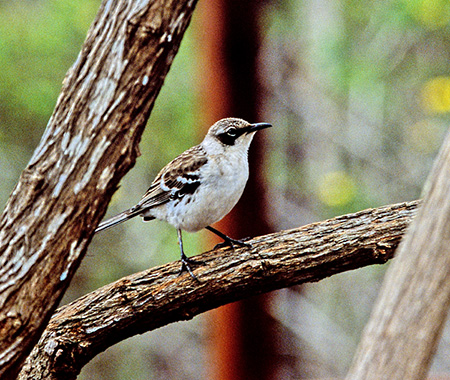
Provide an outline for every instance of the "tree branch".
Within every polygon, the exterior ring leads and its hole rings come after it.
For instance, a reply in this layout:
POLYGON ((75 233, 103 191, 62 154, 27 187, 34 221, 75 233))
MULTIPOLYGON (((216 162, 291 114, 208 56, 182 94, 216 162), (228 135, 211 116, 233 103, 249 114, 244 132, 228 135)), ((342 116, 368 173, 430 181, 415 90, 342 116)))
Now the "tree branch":
POLYGON ((93 292, 59 309, 50 322, 40 341, 28 359, 20 375, 20 379, 74 379, 84 365, 97 354, 114 344, 133 335, 142 333, 176 321, 189 319, 196 315, 219 306, 254 295, 306 282, 317 281, 334 274, 372 264, 382 264, 391 258, 406 228, 416 213, 418 201, 367 210, 308 225, 297 229, 266 235, 250 240, 252 248, 227 249, 222 248, 199 255, 197 259, 201 263, 194 271, 200 281, 195 281, 187 274, 179 276, 180 263, 175 262, 126 277, 93 292))
POLYGON ((132 167, 138 154, 138 144, 156 97, 180 44, 181 39, 190 20, 196 0, 103 0, 96 18, 90 29, 77 61, 67 73, 56 107, 40 143, 12 194, 0 221, 0 378, 14 380, 23 361, 39 338, 86 251, 95 227, 104 214, 112 194, 123 175, 132 167))

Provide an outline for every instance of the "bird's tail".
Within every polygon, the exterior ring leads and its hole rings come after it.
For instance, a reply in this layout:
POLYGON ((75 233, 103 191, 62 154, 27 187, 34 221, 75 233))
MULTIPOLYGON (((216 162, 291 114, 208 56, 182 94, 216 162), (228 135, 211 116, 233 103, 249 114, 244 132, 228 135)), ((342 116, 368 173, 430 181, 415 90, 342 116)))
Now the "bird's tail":
POLYGON ((143 212, 142 208, 138 207, 134 207, 132 208, 127 210, 99 224, 95 231, 95 233, 96 233, 109 228, 126 221, 142 213, 143 212))

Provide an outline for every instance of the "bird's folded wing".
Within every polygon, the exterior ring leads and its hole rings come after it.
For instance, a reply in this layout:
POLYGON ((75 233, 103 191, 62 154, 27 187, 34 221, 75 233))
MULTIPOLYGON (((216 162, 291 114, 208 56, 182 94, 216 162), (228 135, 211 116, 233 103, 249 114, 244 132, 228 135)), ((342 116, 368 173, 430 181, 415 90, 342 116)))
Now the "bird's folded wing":
POLYGON ((171 200, 179 198, 186 194, 192 194, 201 183, 201 179, 200 170, 208 161, 206 153, 200 144, 186 151, 165 166, 159 173, 137 206, 134 207, 143 210, 163 204, 171 200))

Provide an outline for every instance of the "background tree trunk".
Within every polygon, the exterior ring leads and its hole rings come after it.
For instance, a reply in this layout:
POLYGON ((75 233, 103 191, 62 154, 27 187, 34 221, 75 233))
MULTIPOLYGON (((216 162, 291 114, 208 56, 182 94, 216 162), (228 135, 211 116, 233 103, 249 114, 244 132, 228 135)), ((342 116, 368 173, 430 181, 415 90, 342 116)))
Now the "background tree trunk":
MULTIPOLYGON (((252 122, 262 121, 262 101, 259 54, 260 38, 259 21, 263 8, 260 1, 220 0, 212 0, 199 4, 200 24, 202 29, 198 33, 201 47, 200 64, 202 72, 200 86, 204 105, 201 109, 200 118, 205 121, 202 125, 210 125, 216 120, 230 116, 239 117, 252 122)), ((209 316, 209 363, 210 377, 219 380, 257 379, 261 380, 272 379, 274 375, 276 330, 273 325, 273 319, 268 313, 269 293, 235 303, 231 303, 213 311, 209 316)), ((264 134, 257 134, 249 151, 250 175, 242 198, 230 213, 218 223, 219 229, 229 235, 237 238, 259 235, 270 232, 267 214, 265 180, 263 172, 264 164, 264 134)), ((220 242, 212 236, 214 242, 220 242)))
POLYGON ((347 379, 351 380, 390 379, 409 380, 425 378, 442 331, 450 303, 450 139, 450 134, 448 134, 429 179, 427 194, 416 218, 409 229, 399 248, 396 259, 388 270, 380 295, 366 328, 347 379))
POLYGON ((104 214, 110 198, 124 174, 132 167, 138 154, 138 143, 157 95, 178 48, 195 6, 196 0, 112 1, 104 0, 87 36, 78 59, 67 74, 56 107, 41 141, 12 194, 0 221, 0 368, 0 378, 14 379, 23 361, 35 344, 68 285, 83 256, 90 241, 95 227, 104 214))

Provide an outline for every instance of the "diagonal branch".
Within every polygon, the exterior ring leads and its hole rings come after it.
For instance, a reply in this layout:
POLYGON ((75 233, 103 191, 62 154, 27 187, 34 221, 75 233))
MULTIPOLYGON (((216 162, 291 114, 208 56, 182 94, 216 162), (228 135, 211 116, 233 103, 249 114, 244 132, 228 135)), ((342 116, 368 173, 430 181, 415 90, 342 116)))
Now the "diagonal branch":
POLYGON ((120 180, 133 165, 138 154, 138 145, 150 112, 191 18, 197 0, 103 0, 96 18, 91 27, 77 60, 66 75, 55 109, 40 143, 14 190, 0 219, 0 378, 14 379, 26 357, 44 329, 86 251, 95 227, 103 216, 110 199, 120 180))
POLYGON ((394 252, 406 228, 417 212, 418 201, 367 210, 308 225, 295 229, 262 236, 251 240, 252 248, 218 249, 197 256, 203 263, 196 268, 195 274, 201 281, 196 281, 186 274, 178 276, 180 264, 175 262, 126 277, 103 287, 59 309, 50 322, 40 341, 28 359, 21 373, 20 379, 74 379, 84 365, 97 354, 114 344, 133 335, 146 332, 176 321, 189 319, 201 313, 225 304, 258 294, 306 282, 317 281, 337 273, 373 264, 382 264, 393 257, 394 252))

